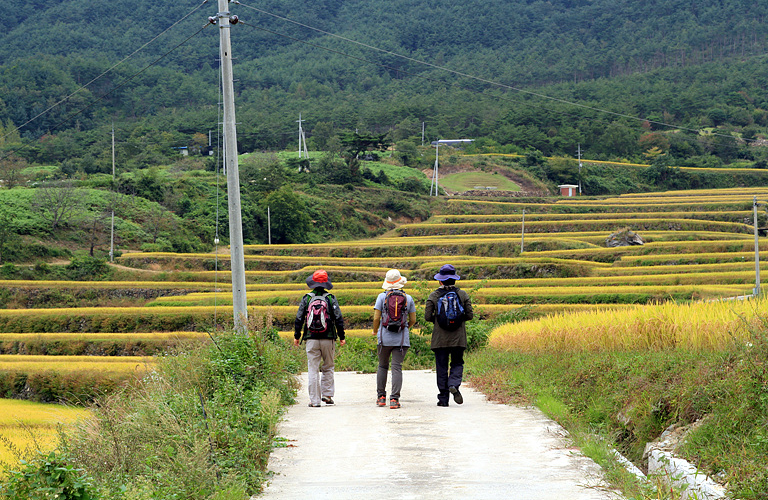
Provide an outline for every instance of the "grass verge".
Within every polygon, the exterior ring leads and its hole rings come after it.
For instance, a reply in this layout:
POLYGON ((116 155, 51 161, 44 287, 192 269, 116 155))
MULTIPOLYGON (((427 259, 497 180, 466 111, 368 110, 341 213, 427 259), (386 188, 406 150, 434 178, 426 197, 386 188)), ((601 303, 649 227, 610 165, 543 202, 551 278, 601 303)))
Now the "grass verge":
POLYGON ((765 466, 765 458, 768 454, 768 333, 768 328, 764 323, 760 328, 752 327, 750 339, 730 342, 716 350, 690 350, 669 348, 657 350, 557 351, 548 350, 508 351, 490 348, 470 354, 467 359, 467 371, 472 384, 492 398, 504 402, 533 403, 571 432, 583 450, 609 471, 609 478, 621 487, 629 498, 679 498, 674 492, 659 496, 631 480, 611 478, 611 474, 622 475, 608 451, 613 446, 642 468, 644 443, 654 440, 668 427, 699 422, 677 453, 695 464, 704 472, 725 482, 733 499, 768 499, 768 470, 765 466))
POLYGON ((276 427, 284 406, 292 402, 296 388, 294 374, 299 368, 286 343, 272 327, 250 334, 219 334, 214 337, 215 342, 188 346, 187 350, 159 360, 156 367, 137 384, 122 391, 99 399, 93 410, 93 416, 79 424, 75 431, 64 436, 57 451, 37 458, 6 472, 10 479, 0 486, 0 499, 38 498, 29 494, 43 483, 62 498, 139 500, 148 499, 243 499, 260 490, 267 476, 266 466, 271 449, 277 445, 276 427))

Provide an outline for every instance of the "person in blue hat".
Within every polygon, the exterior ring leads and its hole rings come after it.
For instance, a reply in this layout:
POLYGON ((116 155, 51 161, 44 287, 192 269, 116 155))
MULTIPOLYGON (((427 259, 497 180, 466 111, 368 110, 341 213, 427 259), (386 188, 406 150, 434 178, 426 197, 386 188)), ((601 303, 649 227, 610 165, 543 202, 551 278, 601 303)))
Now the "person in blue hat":
POLYGON ((451 394, 458 405, 464 402, 459 389, 462 381, 464 363, 463 356, 467 346, 467 338, 465 322, 473 319, 473 311, 470 297, 467 292, 455 286, 456 281, 461 280, 453 265, 445 264, 433 278, 440 282, 440 287, 429 295, 425 308, 425 321, 434 323, 431 344, 435 359, 437 386, 439 391, 437 405, 447 407, 451 394))

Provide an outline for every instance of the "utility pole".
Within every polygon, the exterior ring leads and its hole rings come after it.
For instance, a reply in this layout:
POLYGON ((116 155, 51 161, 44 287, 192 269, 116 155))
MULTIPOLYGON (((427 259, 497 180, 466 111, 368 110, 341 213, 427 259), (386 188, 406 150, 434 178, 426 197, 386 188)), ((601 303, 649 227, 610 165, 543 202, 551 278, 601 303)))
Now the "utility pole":
MULTIPOLYGON (((110 262, 114 262, 114 206, 115 200, 114 196, 112 200, 111 221, 111 228, 110 249, 109 254, 110 262)), ((112 125, 111 149, 112 157, 112 171, 113 189, 114 191, 115 175, 115 141, 114 122, 112 125)))
POLYGON ((525 209, 523 209, 522 212, 522 218, 521 239, 521 244, 520 253, 522 254, 524 250, 524 239, 525 229, 524 225, 525 221, 525 209))
POLYGON ((755 259, 755 287, 753 291, 753 296, 758 297, 761 292, 760 275, 759 252, 759 241, 758 226, 757 209, 758 205, 757 196, 753 196, 754 237, 755 259))
POLYGON ((270 208, 268 205, 268 244, 271 245, 271 215, 270 208))
POLYGON ((299 156, 299 158, 302 158, 302 139, 303 135, 302 124, 301 114, 300 112, 299 120, 297 120, 298 124, 299 144, 298 150, 299 156))
POLYGON ((218 8, 217 19, 220 35, 220 48, 223 96, 224 148, 224 163, 226 167, 230 236, 231 272, 232 280, 234 324, 236 330, 245 331, 247 316, 247 310, 243 245, 238 156, 234 99, 233 77, 231 48, 230 27, 238 22, 237 16, 230 17, 230 13, 228 9, 228 0, 218 0, 218 8))
POLYGON ((579 191, 580 196, 582 193, 582 174, 581 176, 582 168, 581 154, 580 147, 580 142, 578 145, 578 150, 579 170, 578 181, 579 191))
POLYGON ((431 188, 430 195, 432 195, 432 185, 434 186, 434 196, 438 196, 438 169, 439 147, 440 142, 439 139, 436 143, 436 155, 434 167, 433 172, 433 176, 431 188))
POLYGON ((440 143, 445 143, 449 145, 453 145, 461 143, 470 143, 474 141, 474 139, 467 139, 445 140, 442 139, 435 141, 436 151, 435 161, 433 175, 430 192, 430 197, 432 194, 434 186, 434 195, 438 196, 439 192, 438 189, 439 167, 438 163, 439 155, 439 147, 440 143))
POLYGON ((425 122, 422 122, 422 126, 421 143, 422 148, 424 145, 425 126, 425 122))

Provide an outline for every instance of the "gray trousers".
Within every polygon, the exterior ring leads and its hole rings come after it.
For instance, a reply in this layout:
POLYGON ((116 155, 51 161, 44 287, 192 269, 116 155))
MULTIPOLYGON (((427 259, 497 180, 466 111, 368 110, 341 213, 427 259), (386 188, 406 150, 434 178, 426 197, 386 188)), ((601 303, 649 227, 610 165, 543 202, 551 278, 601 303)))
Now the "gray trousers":
POLYGON ((321 397, 333 397, 335 389, 334 376, 335 341, 328 339, 306 339, 306 351, 308 363, 308 390, 310 403, 314 405, 321 405, 321 397))
POLYGON ((391 356, 391 366, 392 376, 390 397, 399 400, 402 384, 402 364, 409 346, 399 347, 401 346, 385 346, 378 344, 378 357, 379 361, 377 373, 377 397, 386 396, 386 386, 391 356))

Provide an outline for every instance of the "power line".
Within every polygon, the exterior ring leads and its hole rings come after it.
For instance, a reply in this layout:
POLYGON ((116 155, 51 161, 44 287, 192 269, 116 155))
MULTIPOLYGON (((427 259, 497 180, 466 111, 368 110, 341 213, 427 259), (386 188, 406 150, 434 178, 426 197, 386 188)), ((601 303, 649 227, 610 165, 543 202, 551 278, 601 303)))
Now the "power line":
MULTIPOLYGON (((50 129, 55 130, 65 123, 80 115, 108 97, 154 66, 173 52, 203 31, 208 26, 212 24, 208 22, 194 33, 141 69, 125 79, 118 85, 109 91, 93 100, 85 106, 54 124, 50 129)), ((29 145, 23 145, 22 148, 13 149, 8 151, 2 156, 0 156, 0 160, 4 159, 16 152, 29 145)))
POLYGON ((0 136, 0 140, 21 129, 32 122, 65 102, 83 90, 130 59, 171 29, 186 19, 210 0, 204 0, 201 4, 140 47, 117 63, 110 67, 94 78, 57 102, 47 108, 14 129, 8 132, 4 135, 0 136))
MULTIPOLYGON (((323 30, 261 9, 244 4, 237 0, 233 0, 232 3, 301 27, 376 51, 412 62, 498 87, 565 104, 597 112, 659 126, 696 133, 698 134, 700 130, 652 120, 574 102, 559 98, 486 79, 400 54, 323 30)), ((393 68, 361 58, 285 35, 264 28, 244 23, 240 23, 289 39, 348 57, 380 66, 431 81, 437 81, 397 68, 393 68)), ((728 134, 712 133, 711 135, 733 138, 728 134)), ((498 96, 493 96, 500 99, 509 100, 513 102, 520 102, 498 96)), ((489 95, 483 92, 476 92, 471 89, 463 88, 469 91, 489 95)), ((525 104, 534 105, 526 102, 525 104)))
MULTIPOLYGON (((319 49, 380 67, 389 70, 441 85, 449 85, 468 92, 509 102, 513 102, 535 107, 562 114, 572 115, 564 111, 555 110, 540 104, 515 99, 498 95, 490 94, 482 90, 477 90, 463 86, 458 83, 447 82, 398 68, 393 67, 367 59, 306 41, 289 35, 284 34, 239 20, 240 24, 281 37, 289 39, 319 49)), ((288 135, 284 133, 281 135, 288 135)))

